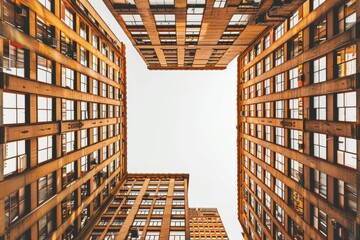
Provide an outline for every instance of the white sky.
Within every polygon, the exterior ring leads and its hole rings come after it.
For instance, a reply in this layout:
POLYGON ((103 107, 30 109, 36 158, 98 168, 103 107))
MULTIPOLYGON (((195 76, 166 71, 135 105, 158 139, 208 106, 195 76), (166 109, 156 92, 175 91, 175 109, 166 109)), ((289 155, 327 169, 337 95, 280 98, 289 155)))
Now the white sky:
POLYGON ((141 172, 148 173, 190 173, 189 203, 190 207, 214 207, 218 208, 227 231, 231 240, 242 239, 240 225, 237 219, 237 165, 236 132, 236 58, 224 71, 149 71, 141 58, 111 14, 102 2, 98 0, 89 0, 120 40, 126 44, 128 111, 128 172, 133 173, 141 172))

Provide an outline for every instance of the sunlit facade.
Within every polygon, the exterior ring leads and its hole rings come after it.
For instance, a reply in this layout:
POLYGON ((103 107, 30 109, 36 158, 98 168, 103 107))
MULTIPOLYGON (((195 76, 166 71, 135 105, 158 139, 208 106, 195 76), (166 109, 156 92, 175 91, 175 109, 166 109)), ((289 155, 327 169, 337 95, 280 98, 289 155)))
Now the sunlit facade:
POLYGON ((1 21, 0 36, 0 72, 1 76, 0 97, 0 222, 0 239, 73 239, 102 207, 112 193, 118 189, 126 173, 126 85, 124 45, 119 41, 87 1, 45 0, 24 1, 1 0, 0 5, 1 21))
POLYGON ((238 216, 244 230, 244 236, 248 239, 360 239, 359 210, 359 197, 360 185, 357 179, 359 168, 359 93, 358 77, 359 61, 357 57, 359 49, 359 28, 357 20, 358 16, 359 2, 355 0, 338 1, 322 0, 308 0, 287 19, 280 20, 260 37, 255 39, 253 43, 238 59, 238 185, 239 189, 238 216))
POLYGON ((229 63, 251 44, 253 40, 274 23, 273 18, 277 19, 281 15, 288 15, 301 4, 303 0, 294 0, 289 4, 284 4, 280 1, 264 0, 237 0, 233 1, 225 0, 149 0, 120 0, 116 1, 104 0, 105 3, 119 23, 147 65, 148 69, 164 70, 169 69, 186 69, 190 70, 211 69, 225 69, 229 63))
POLYGON ((220 240, 228 240, 229 238, 227 234, 219 213, 216 208, 190 208, 189 211, 190 238, 190 240, 205 240, 209 239, 220 240))

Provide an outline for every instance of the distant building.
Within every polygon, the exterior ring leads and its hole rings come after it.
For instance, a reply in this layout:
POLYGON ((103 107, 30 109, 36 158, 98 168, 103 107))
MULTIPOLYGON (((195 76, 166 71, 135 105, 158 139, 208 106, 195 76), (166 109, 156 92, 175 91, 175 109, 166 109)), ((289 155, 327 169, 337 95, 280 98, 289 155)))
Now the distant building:
POLYGON ((360 239, 359 164, 360 155, 359 128, 360 119, 359 102, 359 32, 359 1, 353 0, 307 0, 290 16, 281 20, 255 40, 238 58, 238 155, 239 219, 243 227, 245 239, 307 239, 360 239))
POLYGON ((255 38, 261 34, 281 16, 288 15, 301 4, 303 0, 294 0, 289 4, 284 4, 280 1, 264 0, 238 0, 234 1, 218 0, 136 0, 120 0, 116 1, 104 0, 106 4, 150 69, 164 70, 169 69, 225 69, 229 63, 251 44, 255 38))
POLYGON ((203 240, 212 239, 216 240, 225 239, 229 239, 222 221, 217 209, 215 208, 190 208, 189 211, 190 238, 192 240, 203 240))

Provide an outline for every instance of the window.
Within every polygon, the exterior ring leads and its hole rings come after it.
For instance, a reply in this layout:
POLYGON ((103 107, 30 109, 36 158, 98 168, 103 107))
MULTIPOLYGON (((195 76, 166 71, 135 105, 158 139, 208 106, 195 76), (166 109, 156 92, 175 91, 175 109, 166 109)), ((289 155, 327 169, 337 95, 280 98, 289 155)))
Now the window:
POLYGON ((61 2, 61 19, 66 25, 72 29, 76 29, 74 27, 74 15, 69 9, 65 7, 62 1, 61 2))
POLYGON ((355 214, 357 213, 357 192, 356 187, 355 187, 340 180, 338 180, 338 191, 339 197, 338 201, 341 208, 348 210, 355 214))
POLYGON ((22 188, 17 191, 13 193, 6 197, 5 198, 5 226, 7 226, 11 225, 25 214, 25 190, 26 189, 22 188))
POLYGON ((313 134, 313 155, 315 156, 326 160, 327 156, 327 139, 326 134, 314 133, 313 134))
POLYGON ((344 4, 339 7, 338 14, 338 27, 337 32, 340 33, 350 28, 355 25, 356 21, 356 1, 354 0, 344 0, 345 4, 344 4))
POLYGON ((270 189, 271 185, 271 174, 267 171, 265 169, 265 183, 270 189))
POLYGON ((150 219, 149 227, 150 226, 161 226, 162 224, 162 219, 150 219))
POLYGON ((280 48, 276 50, 274 54, 276 55, 274 55, 275 61, 275 66, 278 66, 284 63, 284 47, 280 47, 280 48))
POLYGON ((65 147, 65 149, 64 149, 67 153, 72 151, 75 150, 75 132, 68 132, 64 134, 63 135, 63 147, 65 147))
POLYGON ((185 220, 183 219, 171 219, 171 226, 185 226, 185 220))
POLYGON ((289 20, 290 24, 289 24, 290 29, 294 27, 294 26, 298 24, 298 23, 302 18, 302 7, 301 7, 296 11, 294 12, 290 18, 290 22, 289 20))
POLYGON ((284 173, 284 168, 285 160, 284 155, 281 154, 276 152, 275 155, 275 168, 281 172, 284 173))
POLYGON ((72 162, 62 167, 62 183, 63 189, 65 188, 75 180, 76 178, 75 162, 72 162))
POLYGON ((216 8, 224 8, 226 4, 226 0, 215 0, 214 3, 213 7, 216 8))
POLYGON ((326 174, 321 172, 317 170, 313 170, 314 184, 313 188, 314 192, 325 198, 327 197, 327 176, 326 174))
POLYGON ((80 158, 81 170, 81 176, 85 175, 89 170, 89 165, 88 156, 84 156, 80 158))
POLYGON ((4 40, 3 49, 3 66, 2 71, 7 74, 15 75, 21 77, 25 77, 25 51, 23 47, 19 44, 17 43, 4 40))
POLYGON ((75 106, 74 101, 70 100, 62 99, 62 120, 64 121, 71 120, 75 120, 75 106))
POLYGON ((270 94, 271 93, 270 84, 270 79, 268 79, 264 81, 264 85, 265 95, 270 94))
POLYGON ((54 187, 53 174, 50 174, 40 178, 38 181, 38 203, 39 205, 50 198, 54 193, 54 187))
POLYGON ((269 209, 271 209, 271 199, 270 194, 269 196, 266 192, 264 193, 265 197, 265 206, 269 209))
POLYGON ((127 27, 128 26, 142 26, 144 25, 141 18, 140 14, 122 14, 121 16, 123 19, 127 27))
POLYGON ((291 129, 290 132, 290 145, 291 149, 298 150, 302 149, 302 146, 299 144, 302 144, 302 131, 298 130, 295 130, 291 129))
POLYGON ((88 103, 86 102, 81 102, 80 106, 81 120, 85 120, 89 118, 88 115, 88 103))
POLYGON ((92 68, 95 72, 99 72, 99 60, 94 54, 92 57, 92 68))
POLYGON ((80 63, 85 66, 88 66, 88 58, 89 54, 87 50, 81 46, 80 47, 80 63))
POLYGON ((327 23, 326 16, 325 18, 320 20, 317 24, 313 26, 313 46, 316 46, 326 41, 327 37, 327 23))
POLYGON ((101 61, 101 73, 102 75, 107 77, 108 75, 108 71, 107 68, 108 70, 108 65, 103 61, 101 61))
POLYGON ((265 216, 264 220, 264 224, 270 231, 271 227, 271 219, 269 215, 265 212, 264 215, 265 216))
POLYGON ((88 40, 88 26, 82 21, 80 21, 80 35, 83 39, 88 40))
POLYGON ((62 66, 62 87, 66 87, 72 89, 74 89, 75 77, 74 71, 73 70, 62 66))
POLYGON ((95 119, 99 118, 99 112, 98 105, 99 107, 98 103, 93 103, 93 114, 92 118, 95 119))
POLYGON ((278 118, 284 118, 284 100, 279 100, 281 101, 276 101, 275 104, 275 117, 278 118))
POLYGON ((313 83, 318 83, 326 81, 326 56, 323 57, 318 59, 317 59, 313 61, 313 83))
POLYGON ((265 57, 264 60, 264 72, 266 72, 270 70, 271 66, 270 55, 269 55, 265 57))
POLYGON ((312 4, 313 7, 313 11, 314 10, 319 7, 322 3, 323 3, 327 0, 313 0, 312 2, 313 6, 312 4))
POLYGON ((275 92, 279 92, 284 91, 285 87, 284 78, 284 73, 282 73, 275 76, 275 92))
POLYGON ((288 41, 288 57, 291 59, 299 55, 303 52, 303 36, 302 32, 300 32, 293 37, 293 38, 288 41))
POLYGON ((271 150, 267 148, 265 148, 265 164, 266 162, 269 166, 270 164, 271 154, 271 150))
POLYGON ((246 26, 251 15, 247 14, 234 14, 231 19, 228 25, 229 26, 246 26))
POLYGON ((149 0, 151 6, 152 5, 156 5, 154 6, 159 5, 161 6, 166 5, 174 5, 174 0, 149 0))
POLYGON ((262 82, 258 83, 256 85, 256 91, 257 97, 261 96, 262 94, 262 82))
POLYGON ((284 137, 285 136, 284 132, 285 132, 284 128, 279 127, 275 127, 275 143, 280 145, 283 146, 284 146, 285 142, 284 137))
POLYGON ((146 199, 144 200, 142 200, 141 205, 151 205, 152 204, 152 200, 146 199))
POLYGON ((294 68, 289 70, 289 75, 290 89, 298 88, 299 86, 299 71, 298 67, 296 67, 294 68))
POLYGON ((52 7, 52 0, 38 0, 39 4, 40 3, 50 11, 51 11, 52 7))
POLYGON ((291 99, 289 100, 289 104, 290 118, 294 119, 298 119, 302 118, 302 110, 300 104, 303 104, 299 101, 298 97, 297 99, 291 99))
POLYGON ((83 129, 81 130, 80 131, 80 138, 81 148, 88 146, 88 131, 87 129, 83 129))
POLYGON ((38 234, 39 240, 43 240, 48 239, 48 238, 55 228, 54 229, 55 224, 55 220, 56 220, 54 212, 55 212, 54 209, 47 213, 41 218, 39 219, 38 224, 38 234))
POLYGON ((99 49, 99 37, 97 35, 93 34, 92 37, 92 44, 94 48, 99 49))
POLYGON ((3 124, 16 124, 25 123, 25 96, 26 95, 13 93, 3 92, 3 124))
POLYGON ((314 118, 317 120, 326 120, 326 95, 322 95, 324 96, 314 96, 313 99, 313 106, 314 112, 313 110, 314 118))
POLYGON ((42 97, 38 96, 37 99, 37 114, 38 122, 47 122, 52 121, 52 98, 42 97))
POLYGON ((285 225, 285 214, 283 209, 277 204, 275 204, 275 216, 278 221, 283 225, 285 225))
POLYGON ((354 90, 353 92, 341 93, 337 94, 337 100, 338 116, 338 121, 355 122, 356 120, 356 106, 357 98, 356 93, 354 90))
POLYGON ((183 200, 173 200, 173 205, 177 206, 178 205, 185 205, 185 201, 183 200))
POLYGON ((327 235, 327 214, 319 209, 317 207, 313 206, 313 225, 320 233, 326 237, 327 235))
POLYGON ((53 136, 46 136, 44 137, 39 137, 38 140, 38 164, 49 160, 53 158, 53 136))
POLYGON ((38 81, 51 84, 52 82, 52 61, 38 55, 37 58, 37 79, 38 81))
POLYGON ((270 35, 266 35, 264 38, 264 50, 268 48, 269 46, 270 48, 270 35))
POLYGON ((93 85, 92 94, 97 95, 99 94, 99 81, 94 79, 93 80, 93 85))
POLYGON ((169 240, 185 240, 185 231, 170 231, 169 240))
POLYGON ((351 46, 338 50, 337 49, 336 57, 337 61, 338 77, 341 77, 351 75, 356 73, 356 45, 351 45, 351 46))
POLYGON ((155 210, 154 208, 152 214, 155 215, 162 215, 164 213, 164 209, 162 208, 158 208, 160 209, 155 208, 155 210))
POLYGON ((149 209, 145 208, 140 208, 137 213, 137 214, 141 215, 145 215, 149 214, 149 209))
POLYGON ((342 165, 356 169, 357 169, 357 140, 355 139, 343 137, 338 137, 337 146, 337 163, 342 165))
POLYGON ((4 162, 4 176, 6 176, 22 172, 23 171, 27 168, 26 144, 25 140, 20 140, 22 141, 17 141, 5 143, 4 149, 8 149, 5 151, 4 162))
POLYGON ((291 178, 298 182, 299 184, 303 186, 303 165, 297 161, 292 159, 290 159, 290 174, 291 178))
POLYGON ((147 231, 145 238, 145 240, 159 240, 160 238, 160 232, 157 232, 147 231))
MULTIPOLYGON (((154 14, 155 21, 157 26, 175 26, 175 14, 154 14)), ((195 16, 201 16, 202 19, 202 15, 187 15, 187 22, 194 20, 196 20, 192 18, 195 16), (190 16, 192 17, 189 17, 190 16)))
POLYGON ((275 41, 279 39, 280 37, 284 35, 284 23, 282 23, 277 27, 275 29, 275 41))

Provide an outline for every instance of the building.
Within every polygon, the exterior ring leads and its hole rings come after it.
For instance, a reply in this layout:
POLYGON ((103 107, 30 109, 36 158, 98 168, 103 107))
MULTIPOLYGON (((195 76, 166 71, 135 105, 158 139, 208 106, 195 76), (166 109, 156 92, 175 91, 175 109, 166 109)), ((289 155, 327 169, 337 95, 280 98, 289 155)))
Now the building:
POLYGON ((229 239, 228 237, 220 216, 216 208, 190 208, 189 211, 190 238, 192 240, 208 239, 219 240, 225 240, 229 239))
POLYGON ((73 0, 40 0, 36 1, 20 0, 1 0, 0 5, 1 20, 0 33, 0 117, 0 239, 72 239, 102 207, 112 193, 118 189, 122 180, 127 173, 126 162, 126 92, 125 47, 115 36, 87 1, 73 0))
POLYGON ((303 0, 292 0, 290 5, 287 0, 208 0, 136 0, 103 0, 117 20, 135 47, 146 63, 149 69, 192 69, 196 70, 203 69, 225 69, 228 64, 252 43, 254 39, 280 18, 289 14, 303 3, 303 0))
POLYGON ((138 239, 157 240, 161 239, 178 240, 182 240, 189 239, 189 225, 188 188, 189 174, 129 174, 121 188, 113 197, 102 213, 95 217, 96 219, 94 223, 80 234, 78 239, 138 239))
POLYGON ((288 18, 280 21, 259 37, 239 56, 238 63, 238 190, 238 216, 244 230, 245 239, 360 239, 359 164, 360 154, 359 127, 360 121, 359 82, 359 22, 359 0, 307 0, 288 18))

